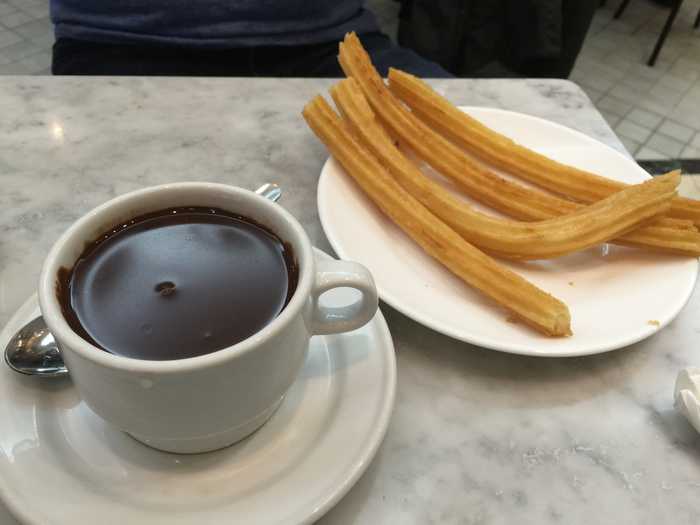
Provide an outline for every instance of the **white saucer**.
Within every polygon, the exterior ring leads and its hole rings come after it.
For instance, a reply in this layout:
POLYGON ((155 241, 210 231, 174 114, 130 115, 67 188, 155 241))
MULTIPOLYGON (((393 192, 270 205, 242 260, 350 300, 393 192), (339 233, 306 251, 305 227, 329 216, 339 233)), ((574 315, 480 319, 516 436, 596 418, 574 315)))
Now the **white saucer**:
MULTIPOLYGON (((381 298, 396 309, 420 323, 449 336, 487 348, 520 354, 559 357, 592 354, 621 348, 650 336, 671 322, 686 303, 694 289, 698 266, 698 259, 670 256, 611 245, 600 246, 554 260, 525 263, 503 262, 507 266, 566 303, 571 311, 573 336, 566 338, 548 338, 523 325, 508 322, 508 314, 469 287, 421 249, 373 205, 334 159, 330 158, 323 167, 318 186, 318 207, 320 220, 329 242, 340 257, 362 263, 372 272, 381 298)), ((555 123, 527 115, 491 108, 468 107, 462 109, 492 128, 535 150, 563 162, 631 184, 650 178, 634 161, 588 136, 555 123)), ((479 210, 490 211, 471 201, 479 210)))
MULTIPOLYGON (((383 316, 379 311, 373 321, 363 328, 344 335, 314 337, 303 370, 281 406, 265 426, 246 440, 221 451, 197 455, 177 455, 160 452, 145 446, 107 425, 81 402, 69 379, 52 380, 18 375, 0 363, 0 496, 20 521, 36 524, 159 524, 230 523, 287 524, 308 523, 317 520, 348 492, 371 462, 386 432, 395 397, 396 373, 393 343, 383 316)), ((18 328, 40 313, 34 296, 23 305, 0 334, 1 349, 18 328)))

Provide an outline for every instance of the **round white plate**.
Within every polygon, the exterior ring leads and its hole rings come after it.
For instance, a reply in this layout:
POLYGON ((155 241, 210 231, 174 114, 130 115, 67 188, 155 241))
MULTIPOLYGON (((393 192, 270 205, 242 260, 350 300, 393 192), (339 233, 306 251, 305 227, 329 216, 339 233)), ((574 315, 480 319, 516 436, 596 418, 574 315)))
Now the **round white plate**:
MULTIPOLYGON (((355 483, 371 461, 385 433, 393 406, 396 381, 394 348, 384 319, 379 312, 370 324, 346 335, 314 337, 302 372, 273 418, 255 434, 234 446, 215 452, 197 455, 174 455, 149 448, 107 425, 81 402, 69 379, 57 381, 17 375, 0 361, 0 496, 20 521, 36 524, 164 524, 227 523, 292 524, 314 522, 330 509, 355 483)), ((20 309, 0 335, 0 349, 21 325, 39 315, 35 296, 20 309)))
MULTIPOLYGON (((485 299, 425 253, 369 201, 336 161, 330 158, 321 172, 318 189, 318 206, 321 222, 332 247, 341 258, 361 262, 371 270, 383 300, 412 319, 449 336, 484 347, 514 353, 545 356, 570 356, 592 354, 624 347, 647 337, 670 322, 687 302, 695 285, 698 264, 697 259, 662 255, 610 245, 604 245, 554 260, 523 263, 503 263, 565 302, 570 309, 574 336, 567 338, 547 338, 522 325, 507 322, 507 313, 485 299)), ((489 126, 526 146, 557 160, 625 182, 637 183, 650 177, 635 162, 609 147, 569 128, 538 118, 499 109, 468 107, 462 109, 489 126)))

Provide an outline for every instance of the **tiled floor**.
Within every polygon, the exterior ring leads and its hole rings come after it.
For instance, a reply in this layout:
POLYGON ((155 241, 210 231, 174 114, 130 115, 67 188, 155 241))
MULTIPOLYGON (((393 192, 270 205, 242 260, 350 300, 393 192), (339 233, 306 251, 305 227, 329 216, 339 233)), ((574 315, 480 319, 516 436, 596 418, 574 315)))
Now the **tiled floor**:
MULTIPOLYGON (((655 67, 650 69, 645 63, 668 12, 650 0, 632 0, 621 20, 613 20, 612 14, 619 1, 609 0, 606 7, 597 10, 592 26, 571 77, 583 87, 621 138, 630 152, 640 159, 653 160, 672 158, 700 158, 700 29, 693 31, 692 22, 700 6, 700 0, 686 0, 655 67)), ((48 13, 48 0, 0 0, 0 74, 49 74, 53 35, 48 13)), ((392 0, 367 0, 367 6, 374 11, 383 30, 394 37, 398 26, 398 3, 392 0)))
POLYGON ((48 74, 51 60, 51 46, 53 42, 53 30, 48 16, 48 0, 0 0, 0 74, 48 74))
POLYGON ((645 64, 668 13, 668 9, 661 7, 649 0, 632 0, 620 20, 614 20, 612 16, 620 1, 607 1, 608 7, 597 10, 590 32, 570 78, 583 87, 621 138, 627 148, 636 158, 650 160, 673 158, 700 158, 700 29, 693 31, 692 24, 700 6, 700 0, 686 0, 677 18, 655 66, 651 68, 645 64))

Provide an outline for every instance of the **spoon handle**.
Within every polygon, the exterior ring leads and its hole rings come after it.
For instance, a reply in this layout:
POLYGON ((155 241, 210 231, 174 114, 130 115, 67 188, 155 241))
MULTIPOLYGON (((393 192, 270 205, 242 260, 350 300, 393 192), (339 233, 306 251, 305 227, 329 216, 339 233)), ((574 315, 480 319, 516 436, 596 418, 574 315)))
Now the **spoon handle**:
POLYGON ((265 183, 256 190, 255 193, 264 197, 274 202, 278 201, 282 194, 280 186, 274 183, 265 183))

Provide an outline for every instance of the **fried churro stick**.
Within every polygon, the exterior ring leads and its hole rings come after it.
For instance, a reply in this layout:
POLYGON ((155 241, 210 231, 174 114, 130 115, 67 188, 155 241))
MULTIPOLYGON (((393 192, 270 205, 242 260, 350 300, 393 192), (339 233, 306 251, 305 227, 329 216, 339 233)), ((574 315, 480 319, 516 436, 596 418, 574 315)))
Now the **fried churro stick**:
POLYGON ((500 265, 493 259, 470 244, 434 215, 400 186, 384 169, 379 162, 356 141, 341 118, 334 112, 322 97, 317 96, 303 109, 303 116, 314 132, 372 201, 425 251, 466 282, 492 299, 532 326, 551 336, 561 336, 570 335, 570 315, 565 304, 533 285, 523 278, 500 265))
MULTIPOLYGON (((339 62, 347 76, 355 78, 380 121, 391 133, 405 143, 423 160, 454 182, 471 197, 513 218, 528 221, 538 221, 570 213, 577 209, 580 205, 543 192, 513 183, 480 166, 458 147, 440 135, 410 112, 388 89, 375 69, 355 33, 349 33, 340 45, 339 62)), ((649 248, 671 253, 696 256, 700 255, 700 235, 686 225, 682 228, 667 227, 666 218, 627 234, 621 239, 615 239, 616 243, 649 248)))
POLYGON ((360 143, 371 152, 403 188, 468 241, 493 254, 514 259, 539 259, 556 257, 586 248, 612 239, 667 210, 681 177, 676 173, 664 176, 628 188, 591 205, 580 208, 570 214, 538 222, 524 222, 495 218, 476 211, 468 204, 455 197, 451 192, 422 173, 393 143, 376 118, 356 81, 349 77, 330 88, 332 97, 360 143))
POLYGON ((381 121, 391 133, 404 142, 423 159, 452 180, 469 195, 483 203, 516 218, 526 220, 538 220, 567 213, 572 210, 575 204, 540 191, 529 189, 498 176, 471 160, 462 150, 431 129, 408 111, 388 89, 372 65, 368 56, 354 33, 349 33, 340 45, 339 62, 346 75, 357 80, 370 104, 381 121))
MULTIPOLYGON (((389 88, 426 123, 461 147, 497 167, 507 171, 543 188, 584 203, 594 202, 624 188, 626 184, 560 163, 518 144, 507 137, 489 128, 477 120, 458 109, 419 78, 393 68, 389 73, 389 88)), ((700 201, 676 197, 671 205, 670 216, 690 220, 700 225, 700 201)))

